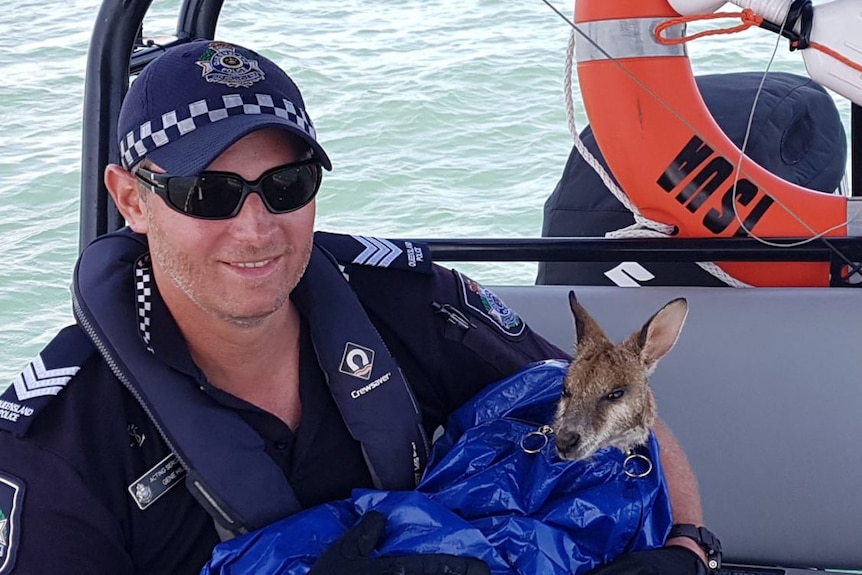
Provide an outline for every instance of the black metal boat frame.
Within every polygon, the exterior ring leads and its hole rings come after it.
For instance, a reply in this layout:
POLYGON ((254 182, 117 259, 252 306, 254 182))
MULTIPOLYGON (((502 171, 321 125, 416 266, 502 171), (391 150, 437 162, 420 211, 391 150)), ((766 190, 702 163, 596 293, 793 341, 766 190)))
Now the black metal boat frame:
MULTIPOLYGON (((115 135, 120 106, 131 76, 137 73, 160 52, 161 47, 144 45, 141 32, 143 20, 153 0, 103 0, 94 26, 87 63, 83 124, 81 200, 79 245, 81 249, 97 236, 120 228, 124 223, 109 197, 103 181, 104 167, 119 158, 115 135)), ((862 262, 862 236, 814 241, 793 247, 772 248, 750 238, 716 239, 667 239, 611 240, 600 238, 551 238, 486 240, 476 239, 428 240, 437 261, 652 261, 687 262, 698 261, 831 261, 835 285, 845 285, 837 271, 848 262, 862 262)), ((218 19, 224 0, 184 0, 179 11, 174 43, 182 43, 201 38, 214 38, 218 19)), ((851 112, 851 135, 852 196, 862 196, 862 112, 861 107, 854 105, 851 112)), ((797 239, 785 239, 783 243, 798 243, 797 239)))

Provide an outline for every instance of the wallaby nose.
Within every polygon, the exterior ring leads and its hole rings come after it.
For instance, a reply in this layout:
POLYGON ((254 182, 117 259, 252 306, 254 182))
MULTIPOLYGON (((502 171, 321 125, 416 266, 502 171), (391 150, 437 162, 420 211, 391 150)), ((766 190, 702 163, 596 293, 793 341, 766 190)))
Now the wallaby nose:
POLYGON ((580 440, 580 434, 575 434, 566 438, 557 434, 555 441, 558 453, 567 454, 576 450, 580 440))

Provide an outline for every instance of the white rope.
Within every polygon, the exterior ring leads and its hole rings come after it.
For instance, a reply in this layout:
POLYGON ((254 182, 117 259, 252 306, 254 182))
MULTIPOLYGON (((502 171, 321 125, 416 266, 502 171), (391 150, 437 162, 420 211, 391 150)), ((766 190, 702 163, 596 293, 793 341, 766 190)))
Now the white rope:
MULTIPOLYGON (((575 148, 588 165, 593 169, 607 188, 633 215, 635 223, 627 227, 606 233, 605 238, 642 238, 671 237, 676 227, 644 217, 638 209, 621 189, 583 142, 579 135, 576 125, 572 81, 576 31, 572 28, 567 48, 564 72, 564 95, 566 107, 568 127, 574 141, 575 148)), ((698 266, 711 275, 731 287, 754 287, 735 278, 712 262, 696 262, 698 266)))
POLYGON ((580 137, 576 126, 572 85, 573 66, 576 32, 572 29, 567 49, 564 75, 564 92, 569 130, 573 138, 576 149, 588 164, 597 174, 605 185, 611 192, 634 216, 637 224, 641 224, 653 230, 660 231, 667 235, 673 233, 675 227, 645 218, 639 211, 604 168, 598 160, 587 148, 580 137))

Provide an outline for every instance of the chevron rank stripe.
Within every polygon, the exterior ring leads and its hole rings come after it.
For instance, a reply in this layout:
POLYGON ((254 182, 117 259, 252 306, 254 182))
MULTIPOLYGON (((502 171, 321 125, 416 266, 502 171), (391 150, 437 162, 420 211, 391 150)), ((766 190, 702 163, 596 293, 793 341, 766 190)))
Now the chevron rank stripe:
POLYGON ((79 366, 51 369, 47 369, 40 353, 13 382, 14 387, 19 400, 23 401, 37 397, 53 395, 58 394, 79 370, 79 366))
POLYGON ((352 263, 363 265, 371 265, 381 267, 388 267, 397 258, 403 253, 403 250, 391 242, 385 239, 354 235, 352 237, 363 245, 365 249, 358 255, 354 259, 352 263))

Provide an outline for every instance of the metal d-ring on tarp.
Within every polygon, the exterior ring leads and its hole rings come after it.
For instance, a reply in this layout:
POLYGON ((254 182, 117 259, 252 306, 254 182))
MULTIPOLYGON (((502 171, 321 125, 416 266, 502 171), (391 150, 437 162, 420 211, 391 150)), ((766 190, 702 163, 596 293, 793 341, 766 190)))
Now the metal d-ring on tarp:
POLYGON ((650 459, 644 455, 630 450, 623 462, 623 469, 626 475, 635 478, 642 478, 648 476, 654 467, 650 459), (638 470, 639 467, 643 467, 643 469, 638 470))
POLYGON ((526 453, 533 454, 541 452, 545 447, 548 444, 550 435, 554 433, 554 431, 552 427, 548 425, 541 425, 538 429, 527 434, 521 439, 520 444, 521 449, 526 453))
MULTIPOLYGON (((537 429, 530 432, 523 436, 520 442, 520 447, 525 453, 534 454, 541 452, 547 445, 550 440, 550 435, 554 433, 554 429, 548 425, 542 425, 537 429)), ((623 462, 623 470, 627 476, 634 478, 642 478, 647 476, 653 471, 653 464, 649 458, 642 454, 630 450, 623 462)))

